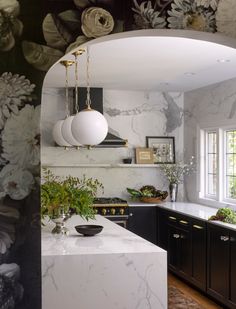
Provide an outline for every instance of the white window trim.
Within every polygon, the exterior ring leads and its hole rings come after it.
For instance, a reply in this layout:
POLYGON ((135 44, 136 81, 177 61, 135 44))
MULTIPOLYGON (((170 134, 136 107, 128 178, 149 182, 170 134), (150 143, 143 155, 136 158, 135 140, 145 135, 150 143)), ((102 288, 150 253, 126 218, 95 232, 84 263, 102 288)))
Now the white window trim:
POLYGON ((217 207, 225 207, 227 206, 235 208, 236 204, 236 200, 226 198, 226 181, 225 177, 226 173, 226 158, 225 154, 226 144, 226 138, 225 138, 227 130, 236 130, 236 125, 231 125, 229 126, 211 127, 198 127, 197 130, 198 150, 197 157, 199 158, 198 173, 197 181, 199 194, 198 195, 198 202, 205 205, 217 207), (207 162, 206 149, 206 132, 217 132, 217 137, 218 145, 217 152, 218 150, 217 162, 218 166, 217 183, 217 195, 213 196, 206 193, 207 185, 207 176, 206 178, 207 171, 206 167, 207 162))

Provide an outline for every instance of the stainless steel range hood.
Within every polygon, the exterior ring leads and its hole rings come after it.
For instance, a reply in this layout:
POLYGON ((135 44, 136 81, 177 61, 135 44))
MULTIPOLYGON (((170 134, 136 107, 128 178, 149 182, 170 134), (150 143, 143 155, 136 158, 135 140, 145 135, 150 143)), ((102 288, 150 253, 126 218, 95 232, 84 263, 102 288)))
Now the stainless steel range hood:
MULTIPOLYGON (((108 129, 108 133, 104 141, 98 145, 94 146, 96 147, 101 148, 111 148, 124 147, 128 146, 128 141, 119 137, 112 133, 108 129)), ((91 88, 90 91, 91 101, 92 103, 91 107, 96 110, 103 114, 103 89, 101 88, 91 88)), ((79 110, 83 110, 86 106, 86 97, 87 91, 85 87, 79 87, 79 93, 78 97, 79 105, 79 110)), ((74 110, 73 113, 75 112, 74 110)))

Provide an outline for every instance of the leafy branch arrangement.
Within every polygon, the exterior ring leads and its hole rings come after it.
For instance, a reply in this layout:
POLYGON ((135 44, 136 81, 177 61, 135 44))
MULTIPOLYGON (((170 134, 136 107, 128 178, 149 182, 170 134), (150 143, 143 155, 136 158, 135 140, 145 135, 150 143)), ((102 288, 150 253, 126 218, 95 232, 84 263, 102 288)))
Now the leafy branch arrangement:
POLYGON ((165 164, 167 163, 161 164, 160 168, 162 169, 162 170, 167 179, 168 179, 169 183, 174 184, 179 184, 183 182, 185 174, 186 175, 188 175, 196 170, 196 167, 194 163, 194 157, 192 156, 189 162, 190 163, 177 162, 179 163, 171 164, 165 164))
POLYGON ((47 216, 52 219, 58 216, 61 213, 62 209, 64 213, 69 214, 75 213, 79 215, 86 220, 94 218, 93 200, 97 193, 98 189, 103 190, 103 185, 96 179, 89 178, 87 179, 84 174, 82 180, 76 177, 68 176, 66 178, 62 178, 53 174, 49 169, 43 169, 43 180, 44 182, 41 186, 41 213, 42 217, 47 216))

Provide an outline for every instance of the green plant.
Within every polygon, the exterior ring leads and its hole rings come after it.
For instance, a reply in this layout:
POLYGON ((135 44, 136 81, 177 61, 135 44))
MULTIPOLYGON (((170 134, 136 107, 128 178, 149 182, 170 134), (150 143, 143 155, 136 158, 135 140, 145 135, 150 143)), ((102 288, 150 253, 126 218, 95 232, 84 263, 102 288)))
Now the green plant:
POLYGON ((236 212, 231 209, 226 207, 227 208, 221 208, 217 211, 216 215, 211 216, 208 220, 216 221, 220 221, 233 224, 236 224, 236 212))
POLYGON ((153 198, 157 197, 163 200, 168 196, 168 192, 166 191, 157 190, 154 186, 150 185, 145 185, 138 190, 130 188, 127 188, 127 192, 130 194, 132 199, 140 198, 145 197, 153 197, 153 198))
POLYGON ((196 168, 194 162, 194 157, 192 156, 189 162, 189 163, 178 162, 178 163, 171 164, 167 164, 165 163, 160 165, 160 167, 164 174, 167 178, 169 182, 170 183, 174 184, 178 184, 182 183, 185 175, 189 175, 190 173, 194 172, 196 168))
POLYGON ((41 213, 42 217, 47 216, 54 218, 58 216, 61 213, 62 209, 64 213, 74 213, 78 214, 83 218, 87 220, 90 218, 94 218, 93 200, 97 193, 98 189, 103 189, 103 185, 96 179, 86 178, 85 175, 80 179, 76 177, 68 176, 64 178, 56 176, 48 169, 43 169, 43 182, 41 186, 41 213))

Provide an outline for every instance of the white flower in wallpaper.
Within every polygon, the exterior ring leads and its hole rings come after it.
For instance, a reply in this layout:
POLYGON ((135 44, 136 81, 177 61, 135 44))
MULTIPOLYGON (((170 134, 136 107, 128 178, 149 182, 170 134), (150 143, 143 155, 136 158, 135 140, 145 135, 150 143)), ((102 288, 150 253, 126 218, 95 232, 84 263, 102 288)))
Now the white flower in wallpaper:
POLYGON ((195 0, 197 5, 199 6, 203 6, 203 7, 207 8, 211 7, 214 11, 215 9, 216 11, 219 0, 195 0))
POLYGON ((216 23, 217 31, 226 35, 232 37, 236 38, 236 13, 235 15, 236 9, 236 1, 234 0, 220 0, 218 6, 216 13, 216 23))
POLYGON ((11 164, 7 165, 1 170, 0 175, 0 189, 1 187, 0 197, 5 197, 3 196, 9 195, 10 197, 11 198, 15 200, 19 200, 23 199, 30 194, 34 184, 34 179, 32 175, 29 171, 23 169, 15 165, 9 165, 11 164))
POLYGON ((0 231, 0 254, 5 254, 8 249, 9 249, 13 242, 11 238, 8 233, 4 232, 5 231, 0 231))
POLYGON ((131 9, 137 14, 134 14, 134 18, 136 27, 139 29, 146 29, 150 28, 159 29, 165 28, 166 24, 165 18, 160 16, 159 17, 160 13, 159 11, 155 11, 152 5, 151 1, 145 1, 143 2, 139 5, 136 0, 134 0, 134 8, 131 9))
POLYGON ((184 29, 201 31, 214 32, 215 30, 215 16, 213 12, 202 7, 197 5, 196 3, 191 0, 187 0, 183 1, 175 0, 171 5, 171 10, 168 11, 169 16, 168 19, 169 24, 169 28, 178 29, 184 29))
POLYGON ((27 101, 33 100, 32 93, 34 91, 35 85, 30 83, 30 81, 23 76, 6 72, 0 76, 0 129, 2 129, 6 120, 11 116, 11 113, 17 114, 19 110, 17 109, 20 107, 27 101))
POLYGON ((11 164, 15 164, 20 166, 24 168, 29 168, 39 164, 40 156, 40 130, 39 126, 40 116, 40 106, 35 107, 33 106, 27 105, 19 111, 18 115, 13 114, 6 122, 2 135, 2 140, 3 152, 2 157, 8 160, 11 164))

